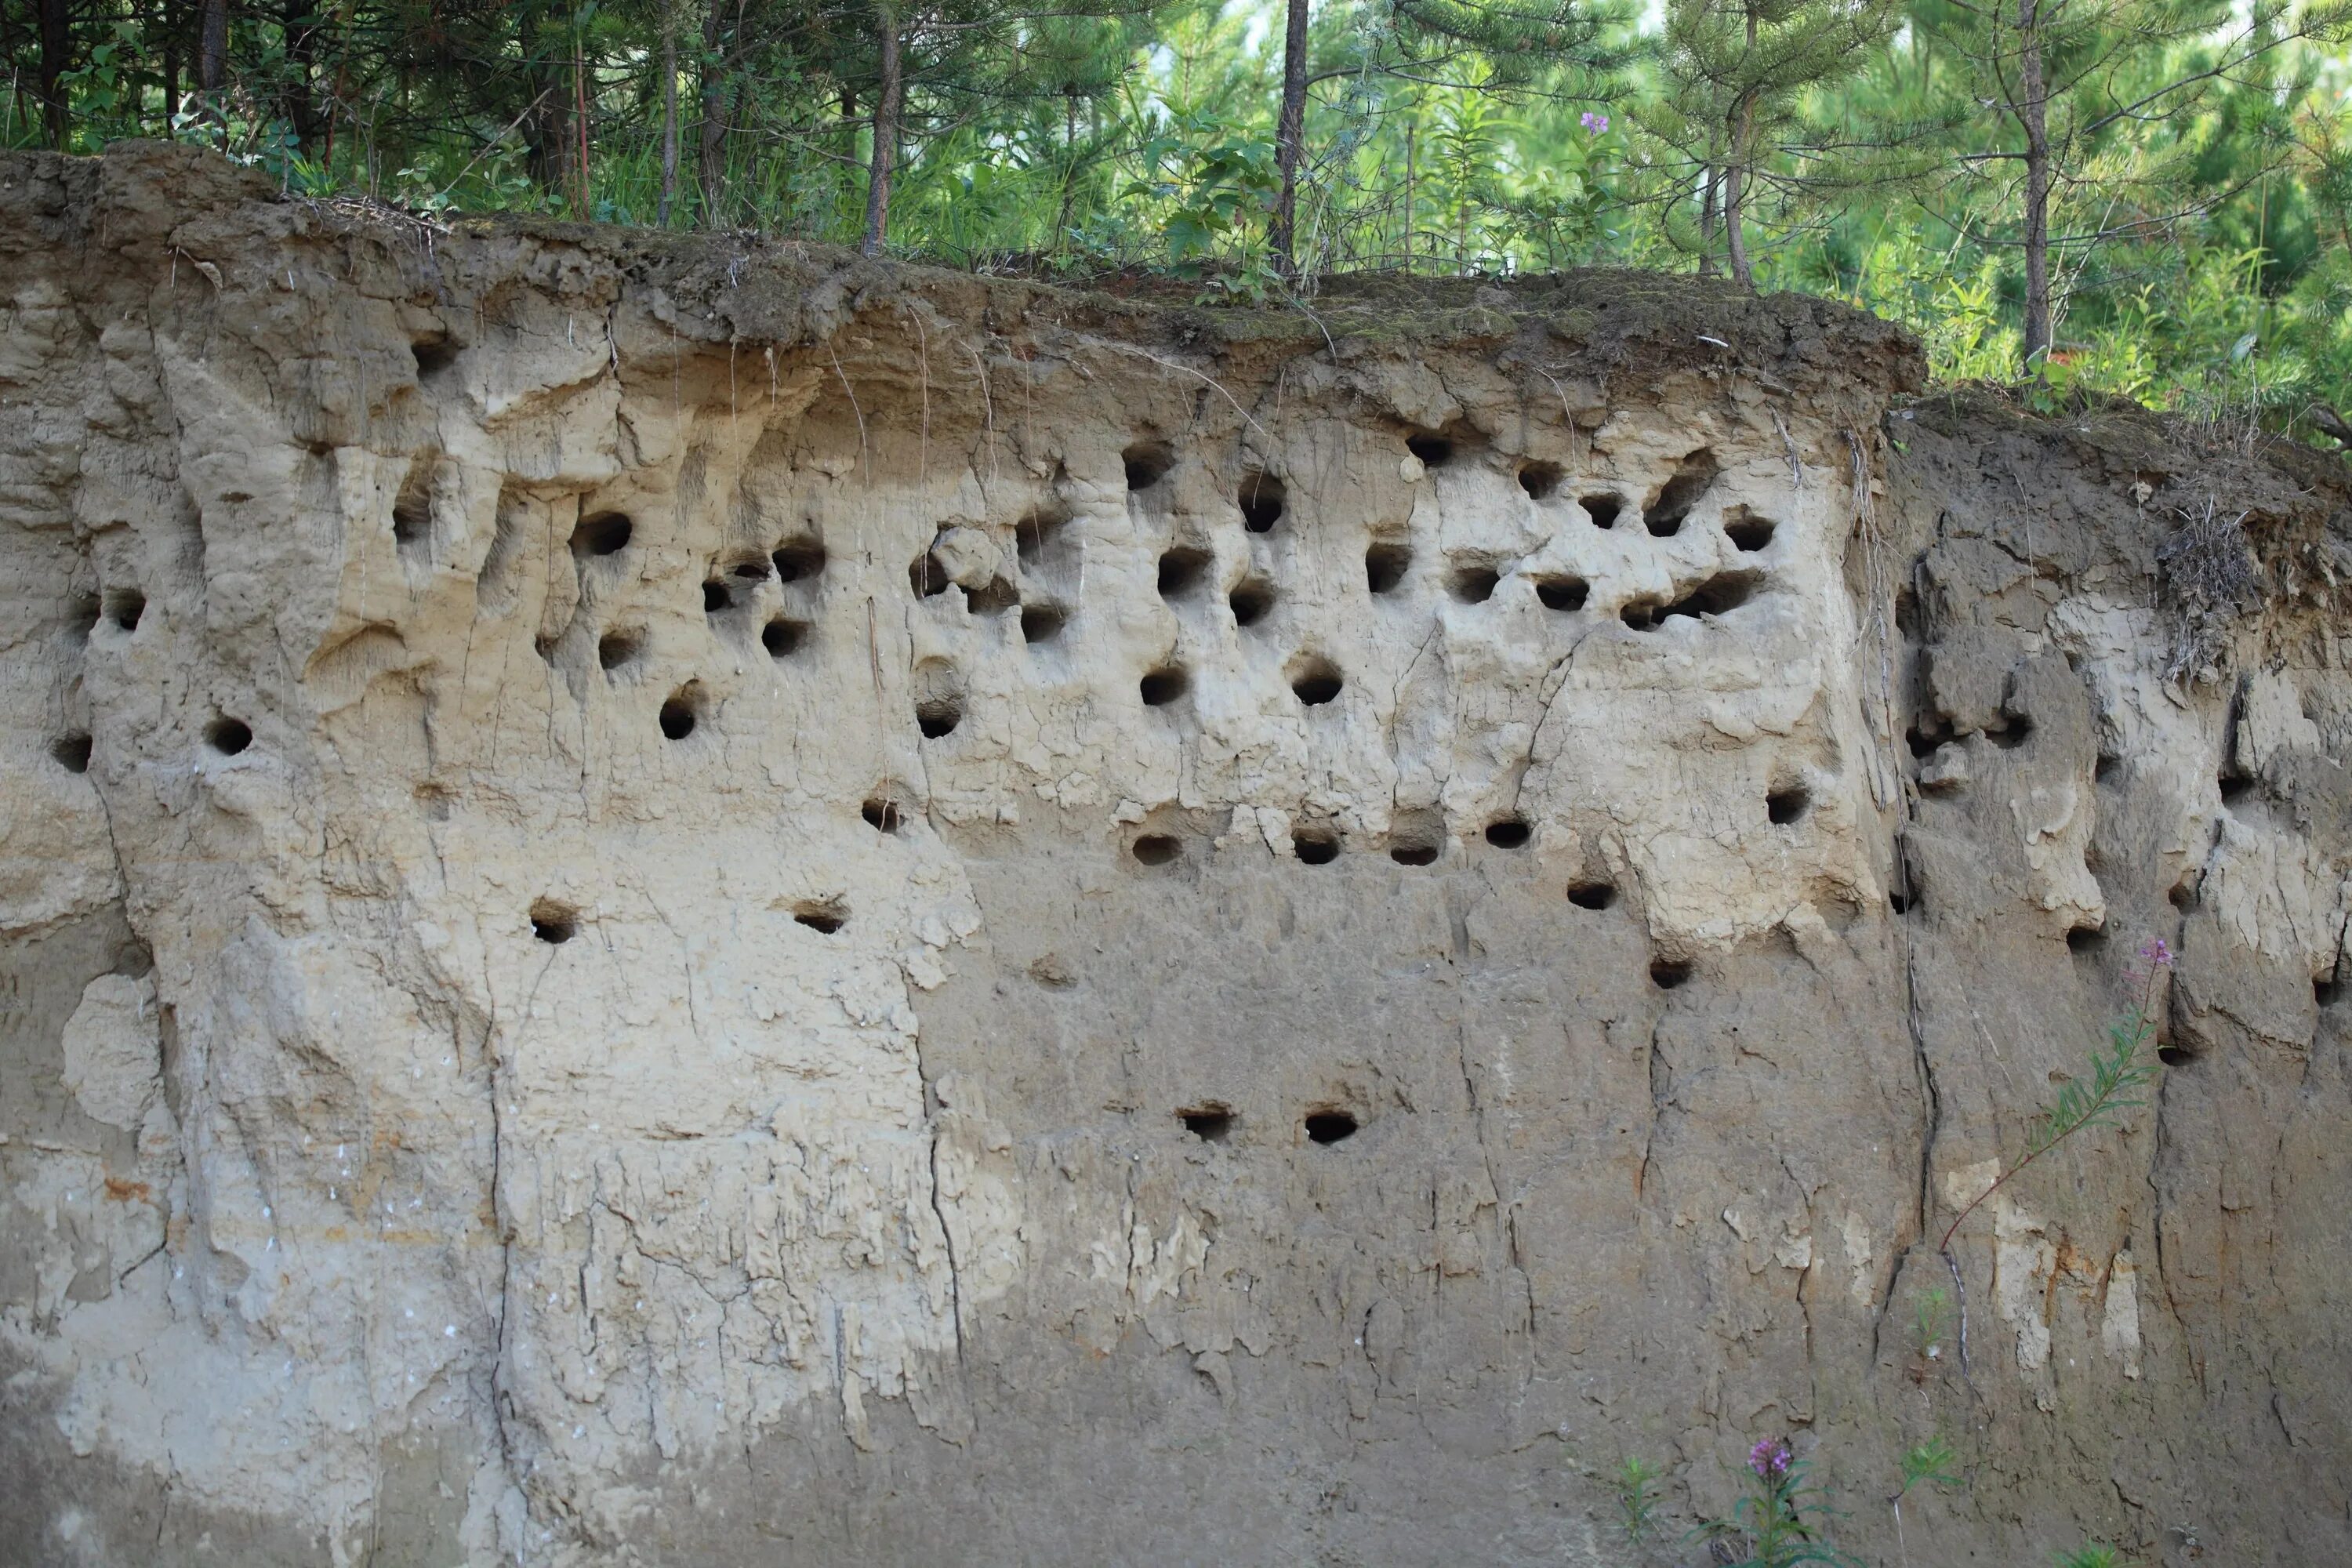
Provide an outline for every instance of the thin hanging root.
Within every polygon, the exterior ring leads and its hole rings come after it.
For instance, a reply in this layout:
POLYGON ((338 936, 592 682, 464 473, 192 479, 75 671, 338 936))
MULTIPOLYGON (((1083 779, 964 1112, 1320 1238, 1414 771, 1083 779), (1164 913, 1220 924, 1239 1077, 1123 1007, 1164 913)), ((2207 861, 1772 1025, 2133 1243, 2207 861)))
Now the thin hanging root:
POLYGON ((828 339, 827 349, 835 368, 851 404, 860 435, 860 459, 866 465, 868 481, 873 477, 867 447, 866 428, 860 405, 832 342, 828 339))
POLYGON ((1087 339, 1080 341, 1087 345, 1135 355, 1167 369, 1194 377, 1215 390, 1272 448, 1274 440, 1270 434, 1215 378, 1180 363, 1161 358, 1139 348, 1103 340, 1087 339))

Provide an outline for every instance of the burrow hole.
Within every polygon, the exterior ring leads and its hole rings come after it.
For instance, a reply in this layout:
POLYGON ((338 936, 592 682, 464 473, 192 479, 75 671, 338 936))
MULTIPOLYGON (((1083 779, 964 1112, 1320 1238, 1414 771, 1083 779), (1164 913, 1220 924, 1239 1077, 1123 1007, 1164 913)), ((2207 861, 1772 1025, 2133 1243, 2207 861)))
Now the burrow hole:
POLYGON ((112 590, 105 595, 105 614, 118 628, 127 632, 134 630, 142 620, 147 602, 143 594, 134 589, 112 590))
POLYGON ((1181 665, 1171 663, 1158 667, 1143 675, 1139 684, 1139 696, 1147 707, 1163 707, 1176 703, 1187 694, 1190 689, 1190 674, 1181 665))
POLYGON ((1442 814, 1432 809, 1400 812, 1392 822, 1389 837, 1391 859, 1398 864, 1413 867, 1425 867, 1436 863, 1444 842, 1444 825, 1442 814))
POLYGON ((1162 867, 1175 862, 1181 856, 1181 842, 1177 837, 1166 834, 1147 834, 1136 837, 1129 846, 1129 852, 1138 862, 1148 867, 1162 867))
POLYGON ((1691 978, 1693 967, 1688 962, 1676 959, 1659 958, 1652 962, 1649 971, 1650 978, 1656 987, 1663 990, 1671 990, 1680 987, 1691 978))
POLYGON ((633 539, 634 524, 629 515, 617 511, 604 511, 583 519, 575 528, 570 539, 570 548, 574 557, 583 559, 613 556, 625 549, 633 539))
POLYGON ((722 579, 713 578, 704 582, 702 585, 702 598, 703 609, 707 615, 719 614, 732 607, 734 601, 730 585, 722 579))
POLYGON ((1175 459, 1172 449, 1164 443, 1154 440, 1142 440, 1130 445, 1121 453, 1127 488, 1131 491, 1142 491, 1157 484, 1171 471, 1175 459))
POLYGON ((551 899, 541 898, 534 902, 528 912, 533 934, 540 941, 551 944, 561 944, 572 939, 577 931, 577 910, 571 906, 551 899))
POLYGON ((1499 574, 1490 563, 1474 562, 1457 565, 1449 577, 1448 585, 1452 596, 1462 604, 1478 604, 1488 601, 1499 582, 1499 574))
POLYGON ((1419 432, 1407 437, 1405 443, 1409 452, 1429 468, 1437 468, 1448 463, 1454 454, 1454 442, 1438 432, 1419 432))
POLYGON ((814 537, 801 537, 780 543, 770 554, 779 583, 789 584, 813 580, 823 573, 828 558, 824 543, 814 537))
POLYGON ((797 651, 804 645, 811 628, 809 623, 778 616, 767 622, 761 632, 761 645, 772 658, 782 658, 797 651))
POLYGON ((1391 594, 1401 585, 1410 567, 1412 557, 1411 546, 1400 542, 1379 541, 1369 545, 1365 557, 1365 573, 1369 591, 1375 595, 1391 594))
POLYGON ((1738 550, 1747 552, 1761 551, 1770 543, 1776 531, 1776 525, 1771 520, 1757 515, 1742 504, 1729 509, 1726 516, 1725 533, 1738 550))
POLYGON ((1766 802, 1768 822, 1777 826, 1790 825, 1800 820, 1810 807, 1811 801, 1810 791, 1801 782, 1779 785, 1768 793, 1766 802))
POLYGON ((2220 773, 2217 781, 2221 798, 2226 804, 2235 805, 2244 799, 2252 790, 2254 781, 2252 776, 2233 767, 2220 773))
POLYGON ((621 668, 636 660, 645 647, 645 635, 641 630, 611 630, 601 636, 595 647, 599 667, 608 672, 621 668))
POLYGON ((1176 1114, 1186 1131, 1204 1142, 1222 1144, 1228 1141, 1237 1118, 1231 1109, 1223 1104, 1212 1102, 1180 1110, 1176 1114))
POLYGON ((405 553, 429 545, 431 523, 431 488, 435 461, 430 456, 418 458, 413 462, 394 500, 392 514, 392 527, 396 548, 405 553))
POLYGON ((1722 615, 1748 602, 1761 579, 1754 573, 1729 572, 1717 574, 1672 603, 1662 605, 1653 598, 1630 602, 1621 609, 1621 620, 1630 628, 1642 631, 1656 630, 1669 617, 1722 615))
POLYGON ((1499 848, 1515 849, 1526 847, 1532 836, 1531 826, 1523 818, 1514 816, 1499 818, 1488 824, 1485 830, 1485 837, 1488 844, 1499 848))
POLYGON ((1720 470, 1711 449, 1703 448, 1686 456, 1644 511, 1644 526, 1653 537, 1671 537, 1678 533, 1695 504, 1705 495, 1720 470))
POLYGON ((906 812, 900 802, 887 792, 878 792, 862 802, 861 817, 869 826, 885 835, 895 835, 904 824, 906 812))
POLYGON ((2032 721, 2026 715, 2003 710, 1982 732, 1987 740, 2000 749, 2013 750, 2021 745, 2033 731, 2032 721))
POLYGON ((1159 559, 1157 583, 1160 596, 1171 600, 1188 598, 1195 595, 1204 584, 1213 559, 1207 551, 1189 546, 1178 546, 1164 552, 1159 559))
POLYGON ((908 574, 910 587, 919 598, 935 597, 944 593, 950 584, 950 579, 945 567, 932 552, 926 550, 910 563, 908 574))
POLYGON ((1536 579, 1536 591, 1539 601, 1546 608, 1559 612, 1572 612, 1583 609, 1589 598, 1590 585, 1585 579, 1570 574, 1550 574, 1536 579))
POLYGON ((2188 1066, 2196 1059, 2196 1053, 2187 1048, 2172 1044, 2166 1044, 2159 1047, 2157 1053, 2159 1062, 2168 1068, 2176 1068, 2188 1066))
POLYGON ((454 363, 459 351, 457 345, 444 334, 417 339, 412 342, 412 353, 418 378, 420 382, 447 368, 454 363))
POLYGON ((1328 659, 1320 656, 1307 656, 1296 662, 1289 672, 1292 691, 1303 705, 1312 707, 1329 704, 1339 697, 1344 686, 1344 679, 1339 668, 1328 659))
POLYGON ((796 923, 827 935, 836 932, 845 925, 848 917, 845 906, 838 900, 804 900, 794 907, 793 919, 796 923))
POLYGON ((1276 601, 1276 593, 1272 584, 1263 578, 1247 578, 1236 585, 1230 594, 1228 603, 1237 626, 1251 626, 1262 621, 1272 610, 1276 601))
POLYGON ((671 742, 682 741, 693 733, 699 721, 701 701, 699 691, 692 685, 675 691, 662 703, 657 717, 660 732, 671 742))
POLYGON ((1567 897, 1571 905, 1590 910, 1603 910, 1612 907, 1618 891, 1612 882, 1597 879, 1585 879, 1570 884, 1567 890, 1567 897))
POLYGON ((942 658, 926 658, 914 670, 913 690, 919 731, 927 739, 940 739, 951 733, 961 723, 965 714, 965 700, 961 679, 952 665, 942 658))
POLYGON ((1891 912, 1898 916, 1909 913, 1916 905, 1916 900, 1911 893, 1899 888, 1890 889, 1888 896, 1888 904, 1891 912))
POLYGON ((93 745, 92 737, 86 732, 72 732, 58 737, 52 742, 48 749, 50 757, 68 772, 77 774, 86 773, 90 763, 93 745))
POLYGON ((249 725, 236 719, 224 716, 215 719, 206 727, 204 737, 206 743, 213 751, 223 755, 236 755, 247 750, 252 743, 253 734, 249 725))
POLYGON ((1245 528, 1251 532, 1264 533, 1271 531, 1286 513, 1286 489, 1279 479, 1265 473, 1255 473, 1245 478, 1239 489, 1237 498, 1245 528))
POLYGON ((1020 627, 1025 643, 1034 645, 1050 642, 1058 637, 1066 624, 1066 614, 1060 606, 1050 604, 1039 603, 1024 605, 1020 618, 1020 627))
POLYGON ((1564 474, 1558 465, 1548 462, 1536 461, 1523 464, 1518 470, 1517 477, 1520 487, 1530 499, 1538 500, 1548 500, 1557 492, 1564 474))
POLYGON ((2321 1008, 2332 1006, 2341 1000, 2344 987, 2335 970, 2314 979, 2313 989, 2315 1004, 2321 1008))
POLYGON ((2168 892, 2168 900, 2175 909, 2184 911, 2191 910, 2197 904, 2197 874, 2192 871, 2177 881, 2168 892))
POLYGON ((1296 858, 1307 865, 1322 865, 1335 861, 1340 851, 1340 837, 1336 827, 1326 822, 1293 824, 1292 836, 1296 858))
POLYGON ((1588 495, 1580 498, 1580 504, 1596 528, 1606 530, 1612 530, 1625 504, 1622 496, 1605 492, 1588 495))
POLYGON ((2093 957, 2103 952, 2107 943, 2108 934, 2104 926, 2085 924, 2071 928, 2066 934, 2065 942, 2070 952, 2080 957, 2093 957))
POLYGON ((729 570, 734 577, 748 583, 765 582, 772 569, 772 561, 762 553, 738 560, 729 570))
POLYGON ((1342 1142, 1355 1134, 1359 1128, 1357 1118, 1350 1112, 1335 1109, 1324 1109, 1309 1111, 1304 1118, 1303 1128, 1307 1139, 1316 1144, 1328 1146, 1342 1142))

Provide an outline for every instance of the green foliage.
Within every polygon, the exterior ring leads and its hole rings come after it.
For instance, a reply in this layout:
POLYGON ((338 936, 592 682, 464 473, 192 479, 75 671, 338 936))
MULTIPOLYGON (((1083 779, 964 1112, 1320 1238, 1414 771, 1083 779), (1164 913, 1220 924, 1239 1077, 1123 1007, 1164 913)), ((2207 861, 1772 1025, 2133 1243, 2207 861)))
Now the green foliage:
POLYGON ((1958 1478, 1950 1473, 1958 1461, 1948 1441, 1939 1434, 1906 1451, 1900 1461, 1901 1484, 1896 1494, 1898 1500, 1922 1483, 1944 1487, 1959 1485, 1958 1478))
POLYGON ((2054 1561, 2058 1568, 2121 1568, 2122 1559, 2116 1549, 2106 1544, 2094 1542, 2072 1552, 2060 1554, 2054 1561))
POLYGON ((1613 1479, 1621 1513, 1621 1526, 1628 1544, 1640 1544, 1653 1538, 1656 1529, 1655 1511, 1660 1496, 1656 1483, 1659 1473, 1636 1456, 1625 1458, 1613 1479))
MULTIPOLYGON (((295 193, 362 192, 427 212, 522 209, 856 242, 864 226, 887 30, 899 39, 904 80, 885 237, 894 252, 968 267, 1164 270, 1221 299, 1271 300, 1290 291, 1266 265, 1282 30, 1276 0, 399 0, 229 8, 219 86, 198 90, 200 4, 74 0, 62 57, 46 55, 33 0, 0 0, 0 40, 15 89, 0 104, 0 143, 93 152, 121 136, 173 136, 215 147, 295 193)), ((1929 0, 1316 0, 1296 250, 1307 272, 1370 268, 1475 275, 1591 265, 1720 267, 1738 240, 1755 287, 1831 294, 1913 325, 1939 378, 2007 380, 2017 374, 2026 317, 2020 193, 2015 8, 1929 0)), ((2043 0, 2053 339, 2033 395, 2051 405, 2110 393, 2233 423, 2305 431, 2309 412, 2352 397, 2352 0, 2043 0)))
POLYGON ((1794 1458, 1785 1441, 1768 1439, 1754 1446, 1748 1468, 1750 1490, 1737 1503, 1732 1519, 1706 1521, 1694 1534, 1744 1554, 1730 1561, 1730 1568, 1796 1568, 1802 1564, 1834 1564, 1841 1568, 1860 1568, 1859 1562, 1829 1544, 1824 1532, 1831 1515, 1825 1489, 1805 1485, 1806 1463, 1794 1458))

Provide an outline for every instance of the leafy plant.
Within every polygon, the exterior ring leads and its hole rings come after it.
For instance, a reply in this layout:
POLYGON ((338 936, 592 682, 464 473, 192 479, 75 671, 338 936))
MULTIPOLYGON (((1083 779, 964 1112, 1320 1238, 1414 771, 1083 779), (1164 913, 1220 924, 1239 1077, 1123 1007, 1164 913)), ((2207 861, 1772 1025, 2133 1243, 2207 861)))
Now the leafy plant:
POLYGON ((1834 1549, 1822 1533, 1830 1514, 1824 1489, 1804 1485, 1806 1464, 1795 1458, 1785 1438, 1766 1438, 1752 1447, 1748 1466, 1751 1479, 1749 1494, 1739 1500, 1730 1520, 1708 1520, 1694 1533, 1745 1554, 1732 1561, 1729 1568, 1793 1568, 1800 1564, 1833 1564, 1859 1568, 1858 1561, 1834 1549))
POLYGON ((1957 1460, 1948 1442, 1939 1433, 1904 1453, 1899 1463, 1901 1483, 1896 1492, 1889 1499, 1898 1533, 1898 1548, 1906 1565, 1908 1561, 1901 1506, 1903 1499, 1916 1486, 1927 1484, 1949 1487, 1960 1484, 1950 1472, 1957 1460))
POLYGON ((2105 1543, 2093 1542, 2071 1552, 2062 1553, 2055 1561, 2057 1568, 2121 1568, 2122 1560, 2116 1549, 2105 1543))
POLYGON ((1621 1524, 1627 1542, 1638 1545, 1654 1535, 1658 1472, 1638 1457, 1626 1457, 1613 1479, 1621 1511, 1621 1524))

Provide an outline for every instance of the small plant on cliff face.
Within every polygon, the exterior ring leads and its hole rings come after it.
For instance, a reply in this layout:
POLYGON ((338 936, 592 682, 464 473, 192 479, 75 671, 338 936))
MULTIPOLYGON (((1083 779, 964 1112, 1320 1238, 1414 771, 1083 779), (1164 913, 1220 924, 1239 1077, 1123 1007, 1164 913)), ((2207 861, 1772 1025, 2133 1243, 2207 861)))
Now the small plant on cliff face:
POLYGON ((2055 1559, 2056 1568, 2122 1568, 2122 1560, 2116 1549, 2105 1543, 2094 1542, 2072 1552, 2063 1553, 2055 1559))
MULTIPOLYGON (((2034 1121, 2024 1154, 2000 1170, 1995 1180, 1956 1215, 1937 1246, 1958 1289, 1962 1278, 1949 1244, 1963 1222, 2018 1174, 2075 1132, 2110 1121, 2119 1112, 2144 1103, 2132 1095, 2154 1079, 2158 1070, 2151 1047, 2158 1028, 2153 1011, 2158 977, 2174 961, 2168 942, 2151 938, 2139 948, 2141 993, 2131 1015, 2110 1026, 2109 1047, 2093 1053, 2090 1079, 2071 1079, 2034 1121)), ((1962 1297, 1960 1321, 1960 1345, 1965 1373, 1967 1346, 1966 1304, 1962 1297)))
POLYGON ((1621 1523, 1627 1542, 1639 1545, 1655 1533, 1654 1511, 1658 1501, 1657 1472, 1638 1457, 1628 1457, 1613 1478, 1622 1515, 1621 1523))
POLYGON ((1806 1465, 1795 1458, 1785 1438, 1766 1438, 1752 1447, 1747 1467, 1753 1479, 1749 1495, 1740 1500, 1731 1519, 1706 1521, 1695 1534, 1747 1555, 1730 1561, 1730 1568, 1794 1568, 1801 1564, 1834 1564, 1843 1568, 1859 1568, 1857 1561, 1836 1550, 1822 1536, 1823 1523, 1830 1515, 1824 1489, 1802 1484, 1806 1465))
MULTIPOLYGON (((1958 1479, 1949 1473, 1956 1458, 1948 1442, 1939 1434, 1905 1452, 1900 1460, 1901 1484, 1896 1493, 1889 1499, 1897 1530, 1899 1552, 1907 1566, 1907 1542, 1905 1537, 1901 1507, 1902 1500, 1916 1487, 1923 1483, 1943 1486, 1958 1486, 1958 1479)), ((1940 1298, 1941 1291, 1931 1293, 1940 1298)))

